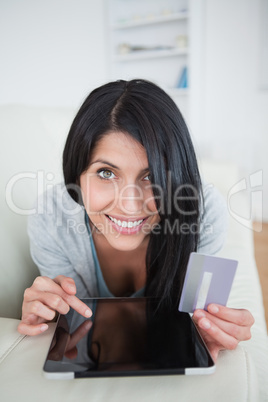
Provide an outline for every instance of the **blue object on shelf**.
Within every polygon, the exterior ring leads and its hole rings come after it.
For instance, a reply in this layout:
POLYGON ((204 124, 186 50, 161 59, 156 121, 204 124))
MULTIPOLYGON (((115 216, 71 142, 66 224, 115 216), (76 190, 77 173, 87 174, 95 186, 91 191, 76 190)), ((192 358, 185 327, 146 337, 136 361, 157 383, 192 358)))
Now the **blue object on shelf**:
POLYGON ((187 67, 183 67, 179 80, 177 86, 177 88, 188 88, 188 71, 187 67))

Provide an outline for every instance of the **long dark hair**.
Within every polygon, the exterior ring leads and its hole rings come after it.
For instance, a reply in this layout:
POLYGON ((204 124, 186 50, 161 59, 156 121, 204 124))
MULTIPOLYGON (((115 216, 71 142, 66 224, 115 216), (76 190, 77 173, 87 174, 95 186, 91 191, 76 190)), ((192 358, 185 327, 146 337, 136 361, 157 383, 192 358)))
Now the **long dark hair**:
POLYGON ((161 220, 157 232, 152 230, 146 257, 147 280, 145 290, 145 296, 160 297, 161 301, 173 305, 178 302, 189 256, 192 251, 196 251, 199 238, 199 228, 200 208, 202 197, 201 181, 194 149, 186 124, 181 113, 173 100, 163 90, 153 83, 140 79, 128 81, 120 80, 106 84, 94 90, 85 100, 77 114, 70 129, 63 155, 63 169, 66 186, 72 198, 77 202, 82 202, 78 192, 73 190, 72 186, 79 183, 80 176, 88 167, 94 146, 108 131, 118 131, 127 133, 141 143, 146 150, 150 172, 152 187, 161 220))

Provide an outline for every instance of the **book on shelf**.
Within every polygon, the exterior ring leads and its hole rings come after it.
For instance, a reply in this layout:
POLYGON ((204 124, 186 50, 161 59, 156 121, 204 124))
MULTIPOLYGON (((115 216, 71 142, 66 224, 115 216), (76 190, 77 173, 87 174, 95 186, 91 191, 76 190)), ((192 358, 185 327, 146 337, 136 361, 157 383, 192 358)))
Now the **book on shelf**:
POLYGON ((181 71, 176 87, 182 89, 188 88, 188 70, 186 66, 184 66, 181 71))

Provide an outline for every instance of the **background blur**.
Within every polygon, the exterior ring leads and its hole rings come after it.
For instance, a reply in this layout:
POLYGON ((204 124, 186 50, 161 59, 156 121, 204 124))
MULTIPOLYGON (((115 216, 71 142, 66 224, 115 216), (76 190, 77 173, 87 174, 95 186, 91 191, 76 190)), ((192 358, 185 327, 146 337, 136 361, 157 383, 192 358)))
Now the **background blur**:
MULTIPOLYGON (((268 220, 268 160, 267 156, 268 146, 268 0, 45 0, 0 0, 0 105, 14 104, 19 105, 69 107, 76 111, 90 90, 112 79, 141 77, 151 79, 168 91, 181 109, 189 126, 199 157, 235 164, 239 167, 239 177, 246 180, 247 186, 263 192, 263 201, 259 198, 258 210, 252 218, 268 220), (258 182, 250 182, 250 177, 260 171, 258 182), (187 80, 182 74, 187 72, 187 80)), ((34 151, 28 143, 30 153, 34 151)))

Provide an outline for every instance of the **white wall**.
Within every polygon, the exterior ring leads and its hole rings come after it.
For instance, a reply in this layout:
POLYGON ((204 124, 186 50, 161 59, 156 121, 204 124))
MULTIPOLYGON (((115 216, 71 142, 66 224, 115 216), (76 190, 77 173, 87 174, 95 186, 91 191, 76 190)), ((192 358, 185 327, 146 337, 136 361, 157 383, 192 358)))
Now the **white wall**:
MULTIPOLYGON (((220 160, 238 163, 241 169, 241 179, 260 169, 263 170, 264 218, 268 222, 268 159, 266 155, 268 148, 268 91, 260 90, 260 20, 261 16, 260 3, 267 0, 191 0, 195 27, 192 32, 196 34, 192 71, 193 85, 192 111, 189 121, 193 135, 199 147, 199 154, 220 160)), ((0 104, 13 103, 78 107, 90 90, 108 80, 108 66, 105 10, 105 0, 0 0, 0 104)))
POLYGON ((0 0, 0 52, 1 58, 0 69, 0 104, 7 103, 19 103, 41 105, 78 106, 90 90, 106 81, 106 64, 104 18, 104 0, 10 0, 6 1, 0 0))
POLYGON ((239 165, 241 179, 245 177, 247 181, 251 174, 259 170, 263 170, 263 186, 259 189, 263 190, 263 218, 268 222, 268 160, 267 156, 268 146, 268 90, 260 89, 260 79, 261 7, 261 0, 206 0, 204 23, 204 58, 201 64, 204 72, 203 79, 199 84, 203 94, 200 106, 202 117, 198 132, 196 133, 202 154, 223 161, 235 162, 239 165))

